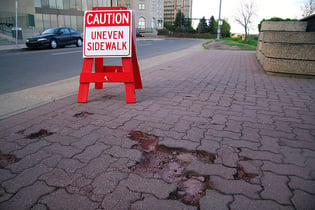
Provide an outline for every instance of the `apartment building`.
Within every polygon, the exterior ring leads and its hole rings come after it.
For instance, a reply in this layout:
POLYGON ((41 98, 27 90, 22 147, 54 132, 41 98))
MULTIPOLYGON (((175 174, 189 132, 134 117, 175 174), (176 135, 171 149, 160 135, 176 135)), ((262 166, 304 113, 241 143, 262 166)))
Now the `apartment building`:
MULTIPOLYGON (((17 0, 18 4, 17 10, 18 12, 18 27, 22 28, 24 37, 39 33, 45 29, 53 27, 64 26, 69 26, 80 31, 83 31, 83 23, 84 11, 90 10, 94 7, 125 6, 135 12, 135 25, 137 30, 143 32, 151 32, 157 29, 162 29, 164 22, 164 0, 17 0)), ((16 0, 1 0, 0 15, 0 33, 5 34, 10 34, 10 29, 16 25, 16 0)))
POLYGON ((129 0, 130 3, 124 4, 126 5, 121 4, 121 6, 125 6, 125 5, 129 8, 128 6, 130 5, 130 9, 132 9, 135 13, 136 27, 139 32, 152 32, 157 29, 163 29, 164 23, 164 0, 129 0))
POLYGON ((164 22, 170 23, 174 23, 178 10, 179 10, 184 14, 186 18, 191 18, 192 16, 192 0, 164 0, 164 22))

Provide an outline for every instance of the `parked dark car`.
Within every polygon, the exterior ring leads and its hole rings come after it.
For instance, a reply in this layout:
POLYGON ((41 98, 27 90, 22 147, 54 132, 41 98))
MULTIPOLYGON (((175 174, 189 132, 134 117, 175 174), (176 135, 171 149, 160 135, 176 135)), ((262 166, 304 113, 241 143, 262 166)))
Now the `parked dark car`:
POLYGON ((27 47, 32 48, 43 48, 48 47, 54 49, 60 47, 66 46, 67 45, 71 45, 75 44, 77 47, 81 47, 83 43, 82 34, 82 33, 68 27, 61 27, 57 28, 51 28, 44 31, 39 35, 27 39, 25 43, 27 47))
POLYGON ((141 33, 137 32, 136 35, 136 37, 143 37, 145 36, 141 33))

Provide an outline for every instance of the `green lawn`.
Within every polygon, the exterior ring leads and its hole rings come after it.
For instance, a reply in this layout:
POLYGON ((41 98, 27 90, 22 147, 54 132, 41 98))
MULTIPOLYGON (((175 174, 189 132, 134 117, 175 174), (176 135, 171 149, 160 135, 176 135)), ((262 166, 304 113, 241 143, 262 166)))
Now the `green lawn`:
POLYGON ((240 38, 225 38, 221 40, 225 43, 224 44, 232 46, 236 46, 240 48, 242 50, 256 50, 257 44, 257 40, 253 39, 247 40, 249 41, 245 44, 244 42, 245 41, 240 38))

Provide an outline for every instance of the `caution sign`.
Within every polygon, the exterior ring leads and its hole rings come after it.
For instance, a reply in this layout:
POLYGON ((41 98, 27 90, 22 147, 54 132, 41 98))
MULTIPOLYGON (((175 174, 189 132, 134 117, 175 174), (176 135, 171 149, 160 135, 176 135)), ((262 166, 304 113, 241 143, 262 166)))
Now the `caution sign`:
POLYGON ((83 56, 84 58, 105 57, 131 57, 132 47, 132 11, 128 10, 113 10, 103 11, 86 11, 84 18, 85 22, 84 31, 84 43, 83 56))

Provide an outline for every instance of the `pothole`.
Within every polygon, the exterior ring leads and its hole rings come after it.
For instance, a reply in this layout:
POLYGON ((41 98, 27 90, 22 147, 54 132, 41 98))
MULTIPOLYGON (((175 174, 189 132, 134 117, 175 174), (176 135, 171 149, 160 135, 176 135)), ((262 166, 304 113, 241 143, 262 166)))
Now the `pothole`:
POLYGON ((53 132, 49 132, 49 131, 45 129, 41 129, 37 132, 32 133, 25 137, 29 139, 34 139, 38 138, 38 139, 49 136, 54 134, 53 132))
POLYGON ((83 111, 79 113, 73 115, 73 117, 87 117, 94 114, 95 113, 91 113, 86 111, 83 111))
POLYGON ((202 151, 191 151, 179 148, 172 148, 161 145, 158 145, 159 139, 157 136, 139 131, 132 131, 127 135, 131 139, 139 143, 133 146, 133 147, 143 152, 141 161, 137 164, 131 167, 132 170, 141 173, 158 176, 167 183, 173 183, 177 186, 177 190, 169 194, 169 199, 174 199, 179 200, 188 205, 199 206, 199 201, 205 194, 207 189, 211 189, 210 176, 202 175, 197 172, 191 171, 187 171, 186 168, 193 160, 197 160, 208 163, 213 163, 217 155, 202 151))
POLYGON ((241 179, 247 182, 249 182, 254 178, 258 176, 259 176, 259 172, 256 170, 252 168, 254 167, 248 162, 252 161, 252 159, 244 156, 242 157, 240 157, 240 159, 237 165, 236 171, 237 169, 237 171, 233 176, 235 180, 239 180, 241 179), (248 163, 250 164, 241 164, 242 162, 244 163, 248 163))
POLYGON ((8 165, 19 161, 20 159, 21 161, 21 158, 17 158, 15 155, 2 153, 0 150, 0 169, 2 169, 6 167, 8 165))

